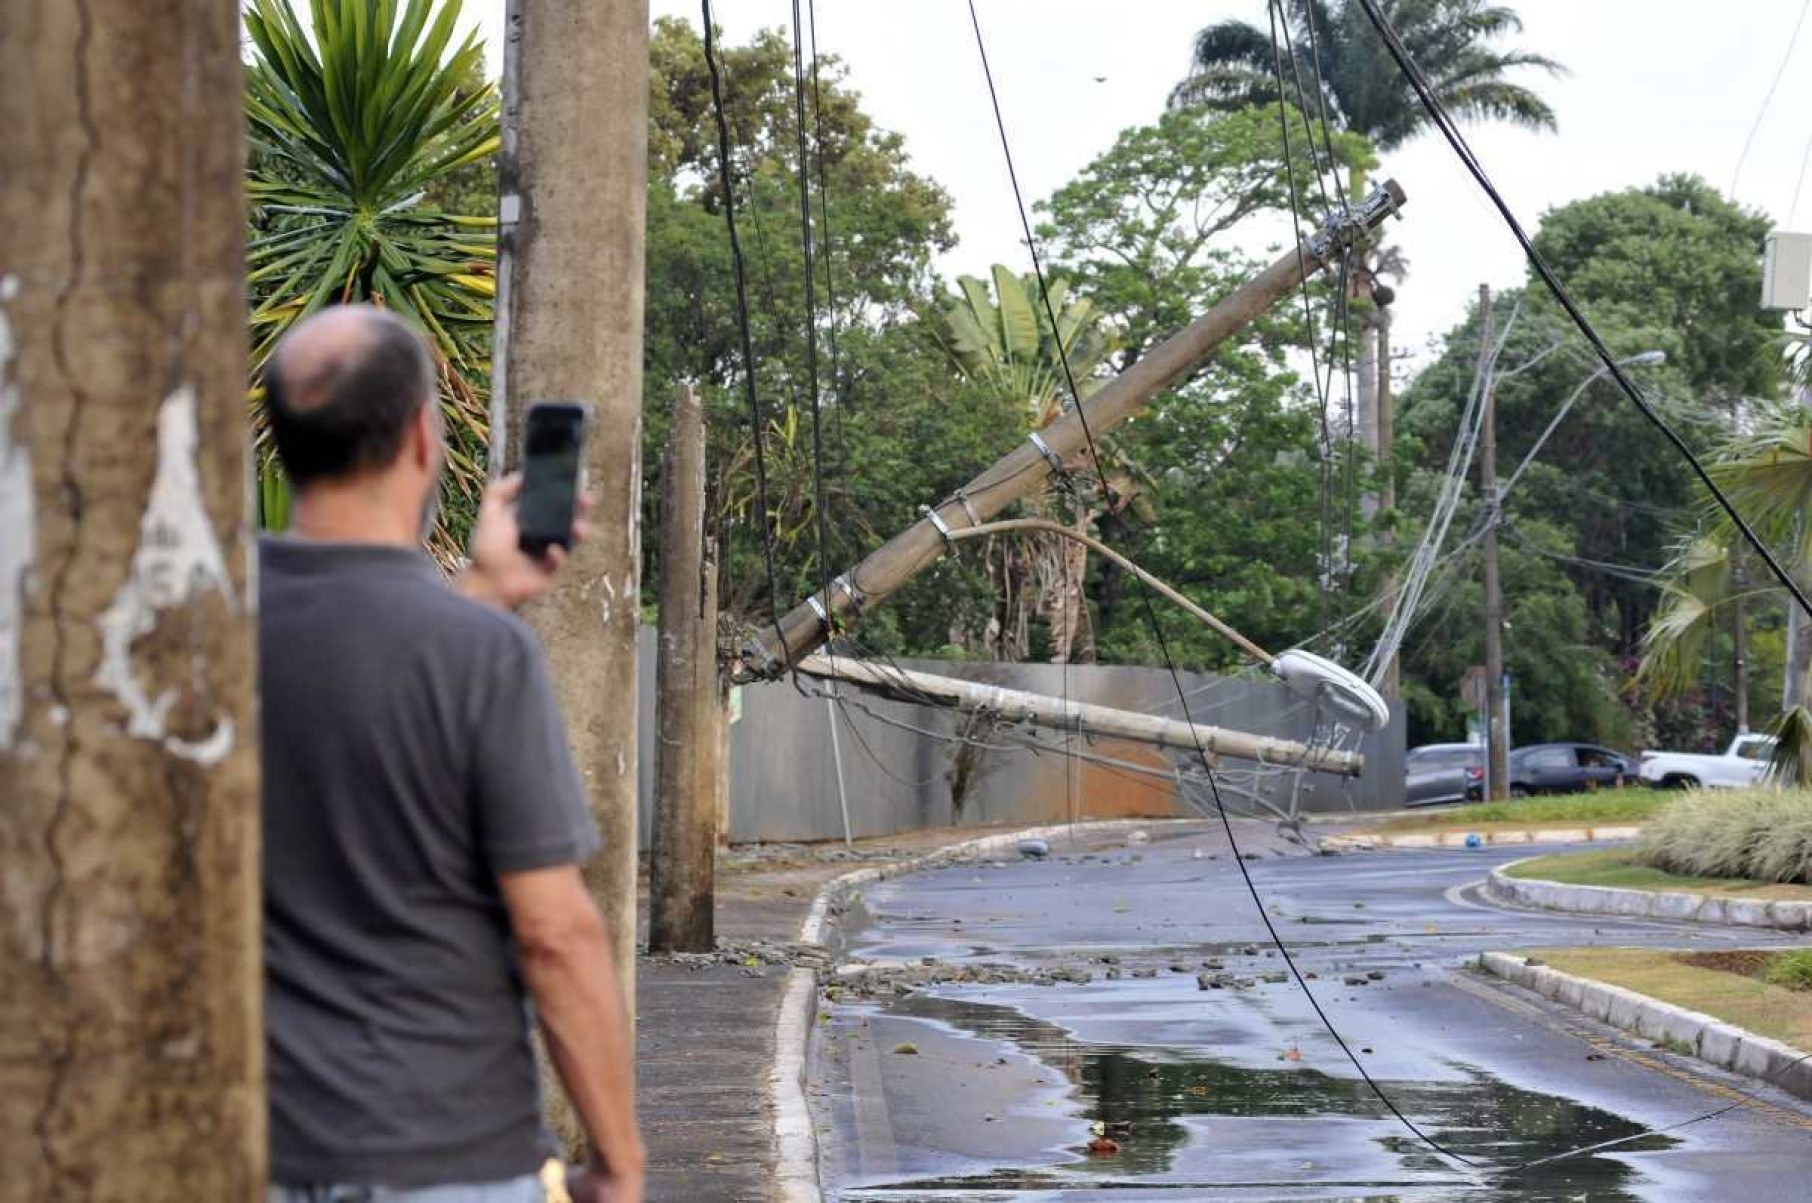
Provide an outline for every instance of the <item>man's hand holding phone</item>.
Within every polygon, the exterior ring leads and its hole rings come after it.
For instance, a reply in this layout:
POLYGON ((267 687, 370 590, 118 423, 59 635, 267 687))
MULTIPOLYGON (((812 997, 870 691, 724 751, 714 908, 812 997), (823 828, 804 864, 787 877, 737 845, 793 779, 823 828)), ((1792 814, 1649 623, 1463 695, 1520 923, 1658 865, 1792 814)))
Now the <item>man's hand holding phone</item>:
MULTIPOLYGON (((493 481, 485 490, 469 547, 469 565, 455 582, 455 587, 464 597, 511 611, 549 592, 569 554, 566 548, 552 543, 538 556, 523 552, 516 508, 523 484, 520 472, 493 481)), ((582 516, 574 522, 572 537, 575 544, 585 538, 590 527, 582 516)), ((590 507, 590 498, 581 496, 578 509, 581 515, 590 507)))

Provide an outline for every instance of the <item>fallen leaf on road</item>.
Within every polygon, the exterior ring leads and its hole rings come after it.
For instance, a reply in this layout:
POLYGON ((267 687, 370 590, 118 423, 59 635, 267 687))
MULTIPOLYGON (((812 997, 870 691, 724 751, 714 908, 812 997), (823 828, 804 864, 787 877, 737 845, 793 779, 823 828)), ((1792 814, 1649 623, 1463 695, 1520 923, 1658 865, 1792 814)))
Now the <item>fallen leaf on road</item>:
POLYGON ((918 1055, 919 1051, 915 1044, 908 1042, 903 1042, 893 1047, 890 1052, 897 1055, 918 1055))
POLYGON ((1120 1151, 1120 1144, 1108 1137, 1095 1137, 1089 1141, 1087 1148, 1089 1153, 1094 1156, 1110 1156, 1116 1154, 1120 1151))

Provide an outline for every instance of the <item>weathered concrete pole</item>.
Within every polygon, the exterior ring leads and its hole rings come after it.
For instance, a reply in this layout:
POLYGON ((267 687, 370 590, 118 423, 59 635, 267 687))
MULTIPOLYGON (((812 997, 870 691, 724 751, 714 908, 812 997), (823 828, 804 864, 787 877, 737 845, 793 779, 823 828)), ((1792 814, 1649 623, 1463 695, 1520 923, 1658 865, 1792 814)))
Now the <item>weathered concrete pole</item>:
POLYGON ((594 503, 591 538, 577 549, 560 588, 527 613, 548 651, 576 759, 605 841, 587 875, 611 931, 616 964, 633 1013, 637 847, 636 639, 639 604, 639 532, 646 152, 649 77, 646 0, 508 0, 504 62, 504 137, 500 165, 500 242, 497 332, 494 350, 493 460, 513 467, 522 414, 536 400, 578 400, 594 407, 586 464, 594 503))
POLYGON ((248 589, 242 81, 237 0, 87 0, 6 5, 0 19, 0 1200, 130 1199, 147 1203, 262 1199, 266 1160, 253 607, 248 589))
POLYGON ((677 390, 663 471, 660 525, 660 606, 657 668, 656 757, 650 860, 648 944, 651 951, 707 951, 713 947, 716 734, 710 720, 716 692, 715 587, 705 572, 703 517, 705 494, 705 433, 698 393, 689 384, 677 390))

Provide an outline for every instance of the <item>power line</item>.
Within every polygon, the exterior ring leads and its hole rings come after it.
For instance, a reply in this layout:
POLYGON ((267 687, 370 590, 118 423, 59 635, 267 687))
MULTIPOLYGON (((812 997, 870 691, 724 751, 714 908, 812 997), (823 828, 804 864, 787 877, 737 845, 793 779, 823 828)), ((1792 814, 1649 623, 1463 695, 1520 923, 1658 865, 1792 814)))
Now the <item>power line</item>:
POLYGON ((735 204, 728 120, 716 50, 715 31, 711 0, 701 0, 703 28, 703 49, 709 77, 714 116, 718 134, 718 173, 723 196, 725 221, 732 257, 738 325, 743 360, 746 401, 750 413, 756 486, 756 519, 760 527, 770 612, 776 636, 785 642, 778 605, 778 585, 769 512, 763 414, 756 386, 756 367, 747 294, 746 268, 735 221, 735 204))
POLYGON ((1612 352, 1527 234, 1433 91, 1433 87, 1377 4, 1379 0, 1359 0, 1361 7, 1401 71, 1405 74, 1433 123, 1495 207, 1525 253, 1537 275, 1591 345, 1610 376, 1636 408, 1676 449, 1757 555, 1808 616, 1812 616, 1812 601, 1744 518, 1684 440, 1650 402, 1620 366, 1612 352))
MULTIPOLYGON (((1214 774, 1212 763, 1191 718, 1186 691, 1151 600, 1151 589, 1142 586, 1139 594, 1181 707, 1184 720, 1189 723, 1198 758, 1206 774, 1226 836, 1249 895, 1273 943, 1322 1024, 1379 1101, 1406 1128, 1430 1148, 1457 1163, 1472 1166, 1471 1160, 1452 1152, 1422 1130, 1397 1107, 1371 1075, 1321 1006, 1271 919, 1243 858, 1238 855, 1238 840, 1214 774)), ((1015 200, 1048 317, 1056 325, 1040 259, 1013 163, 1009 138, 987 56, 985 40, 974 0, 968 0, 971 21, 1015 200)), ((1058 357, 1096 469, 1100 473, 1100 458, 1067 356, 1060 351, 1058 357)))
MULTIPOLYGON (((801 242, 803 262, 807 372, 811 409, 814 502, 818 542, 819 580, 824 598, 831 597, 831 577, 834 571, 830 547, 829 521, 824 483, 821 402, 817 337, 818 320, 811 197, 811 176, 806 127, 806 76, 804 64, 804 36, 800 0, 792 0, 792 46, 794 71, 795 127, 798 160, 801 242)), ((814 79, 817 65, 814 55, 814 79)))
POLYGON ((1790 63, 1801 31, 1805 23, 1808 13, 1812 11, 1812 0, 1807 0, 1802 5, 1780 63, 1768 87, 1733 169, 1727 194, 1734 199, 1741 172, 1778 87, 1790 63))

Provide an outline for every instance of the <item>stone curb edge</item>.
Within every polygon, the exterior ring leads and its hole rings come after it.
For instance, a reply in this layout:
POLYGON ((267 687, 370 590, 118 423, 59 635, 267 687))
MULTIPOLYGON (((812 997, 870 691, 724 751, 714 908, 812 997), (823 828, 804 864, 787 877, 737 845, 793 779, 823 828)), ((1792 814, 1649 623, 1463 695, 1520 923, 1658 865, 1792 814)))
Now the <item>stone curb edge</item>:
POLYGON ((1539 909, 1797 931, 1812 929, 1812 902, 1730 898, 1681 892, 1576 885, 1512 876, 1506 870, 1527 862, 1529 858, 1493 868, 1487 878, 1484 892, 1495 901, 1539 909))
POLYGON ((1391 834, 1359 834, 1328 836, 1322 842, 1323 849, 1361 851, 1383 848, 1467 848, 1467 839, 1477 837, 1481 846, 1528 845, 1560 845, 1632 840, 1640 836, 1641 828, 1633 825, 1571 827, 1470 832, 1460 829, 1452 831, 1391 834))
MULTIPOLYGON (((821 1203, 817 1140, 804 1092, 809 1040, 815 1014, 818 983, 816 970, 794 968, 790 974, 777 1021, 774 1066, 769 1077, 769 1096, 774 1126, 776 1177, 773 1198, 782 1203, 821 1203)), ((1183 817, 1103 820, 1051 825, 995 833, 965 840, 912 859, 858 869, 827 882, 818 893, 799 933, 800 944, 821 944, 832 904, 852 890, 883 880, 942 867, 1011 850, 1021 840, 1031 838, 1054 839, 1074 833, 1079 836, 1118 829, 1159 826, 1194 821, 1183 817)))
POLYGON ((1481 970, 1578 1010, 1592 1018, 1639 1037, 1690 1051, 1693 1056, 1718 1067, 1761 1080, 1801 1098, 1812 1099, 1812 1056, 1786 1044, 1754 1034, 1702 1013, 1691 1011, 1627 989, 1562 972, 1510 953, 1485 952, 1477 959, 1481 970))

